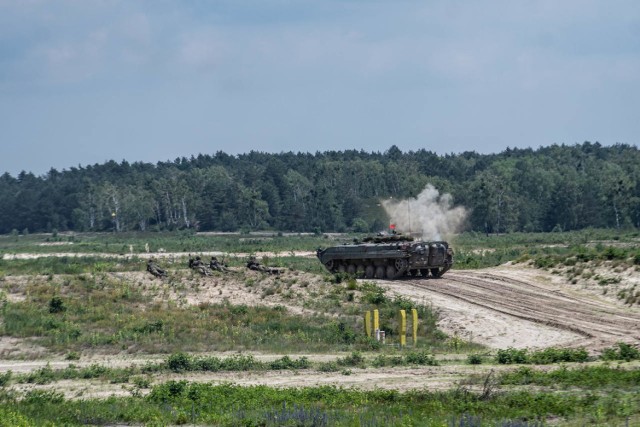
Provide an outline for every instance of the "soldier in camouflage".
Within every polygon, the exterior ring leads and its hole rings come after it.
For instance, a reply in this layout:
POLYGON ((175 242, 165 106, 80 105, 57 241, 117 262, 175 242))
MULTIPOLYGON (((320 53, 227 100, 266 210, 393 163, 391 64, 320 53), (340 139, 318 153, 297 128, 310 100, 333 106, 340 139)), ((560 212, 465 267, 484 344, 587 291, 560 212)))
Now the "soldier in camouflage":
POLYGON ((147 262, 147 268, 146 266, 147 271, 156 277, 167 277, 168 274, 167 274, 166 270, 162 269, 155 264, 155 260, 151 257, 147 262))
POLYGON ((251 256, 248 262, 247 263, 247 268, 251 269, 252 270, 275 275, 279 275, 282 271, 280 269, 276 268, 271 268, 261 265, 257 260, 255 256, 251 256))

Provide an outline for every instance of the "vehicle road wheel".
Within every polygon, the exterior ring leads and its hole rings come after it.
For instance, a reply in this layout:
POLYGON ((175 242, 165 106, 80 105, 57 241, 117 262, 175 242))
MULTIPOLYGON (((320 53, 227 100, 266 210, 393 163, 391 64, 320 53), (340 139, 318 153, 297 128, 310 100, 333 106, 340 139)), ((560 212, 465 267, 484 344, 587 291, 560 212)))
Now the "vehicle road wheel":
POLYGON ((396 275, 397 272, 395 267, 392 265, 386 267, 386 275, 387 279, 394 279, 396 275))
POLYGON ((365 277, 368 279, 370 279, 374 277, 375 269, 373 265, 367 265, 365 269, 365 277))
POLYGON ((439 278, 442 274, 441 270, 438 268, 432 268, 431 271, 432 276, 435 278, 439 278))
POLYGON ((347 267, 347 273, 352 275, 356 273, 356 266, 353 264, 349 264, 347 267))
POLYGON ((427 278, 429 275, 429 270, 427 269, 422 269, 420 270, 422 278, 427 278))
POLYGON ((399 258, 401 259, 397 259, 395 263, 396 267, 396 270, 401 271, 407 268, 407 260, 405 259, 399 258))
POLYGON ((358 264, 356 268, 356 273, 358 276, 362 276, 364 274, 365 268, 363 264, 358 264))
POLYGON ((346 272, 346 266, 344 264, 340 264, 338 267, 338 272, 342 273, 346 272))
POLYGON ((383 266, 379 266, 376 268, 375 277, 378 279, 384 279, 385 277, 385 267, 383 266))
POLYGON ((334 272, 334 262, 333 260, 329 260, 324 264, 328 271, 329 270, 330 272, 334 272))
POLYGON ((418 270, 416 269, 412 269, 408 271, 408 276, 412 276, 414 277, 418 276, 418 270))

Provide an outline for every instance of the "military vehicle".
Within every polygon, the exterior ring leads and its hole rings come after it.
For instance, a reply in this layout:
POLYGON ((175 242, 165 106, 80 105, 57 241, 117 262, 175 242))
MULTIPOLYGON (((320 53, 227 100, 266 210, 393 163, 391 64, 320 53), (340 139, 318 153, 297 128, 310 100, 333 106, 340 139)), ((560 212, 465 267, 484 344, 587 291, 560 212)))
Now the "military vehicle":
POLYGON ((344 272, 359 275, 366 278, 397 279, 404 277, 440 277, 453 265, 453 251, 445 241, 426 241, 414 240, 411 236, 396 235, 368 237, 360 241, 317 250, 317 257, 330 272, 335 273, 344 272))

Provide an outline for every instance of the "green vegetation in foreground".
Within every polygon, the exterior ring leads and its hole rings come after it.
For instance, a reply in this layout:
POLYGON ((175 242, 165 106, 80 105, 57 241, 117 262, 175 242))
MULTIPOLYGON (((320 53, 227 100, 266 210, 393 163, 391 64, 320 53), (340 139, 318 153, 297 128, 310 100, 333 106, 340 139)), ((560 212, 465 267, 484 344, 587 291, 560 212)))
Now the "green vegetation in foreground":
POLYGON ((80 380, 97 379, 114 383, 131 383, 140 388, 147 388, 151 381, 151 375, 160 373, 207 372, 232 372, 245 371, 292 370, 296 371, 316 369, 322 372, 341 372, 346 375, 351 373, 348 368, 360 368, 390 366, 439 366, 433 355, 424 350, 420 351, 409 351, 392 356, 379 355, 372 359, 365 358, 361 353, 355 352, 330 362, 312 362, 306 357, 293 358, 286 356, 270 361, 260 361, 250 354, 240 354, 223 358, 212 356, 196 356, 184 353, 176 353, 169 356, 166 360, 158 362, 148 362, 143 365, 132 365, 121 368, 116 368, 95 364, 84 367, 79 367, 72 363, 64 369, 54 369, 48 364, 29 373, 15 374, 10 370, 0 375, 0 387, 5 387, 15 383, 24 384, 48 384, 63 380, 80 380))
MULTIPOLYGON (((349 368, 378 368, 390 366, 439 366, 440 362, 427 350, 404 349, 398 352, 365 356, 357 351, 330 362, 312 362, 306 357, 292 358, 286 355, 272 361, 260 361, 250 354, 239 354, 223 358, 215 356, 198 356, 182 352, 174 353, 162 361, 117 368, 96 364, 84 367, 78 367, 71 362, 67 368, 53 370, 49 364, 26 374, 13 374, 10 370, 0 375, 0 388, 13 383, 49 384, 56 381, 72 379, 99 379, 115 383, 139 382, 139 376, 161 373, 242 371, 291 370, 309 370, 314 369, 324 372, 340 372, 350 374, 349 368)), ((575 374, 580 378, 589 378, 596 383, 589 383, 589 387, 611 383, 618 385, 640 385, 640 370, 620 369, 620 364, 614 371, 608 364, 617 347, 613 347, 604 350, 599 358, 594 357, 584 358, 582 350, 552 348, 534 353, 532 358, 516 362, 522 364, 526 363, 545 364, 563 362, 576 362, 576 356, 566 357, 572 354, 579 355, 577 362, 594 361, 598 359, 605 361, 605 366, 591 366, 570 370, 565 367, 559 371, 562 375, 555 376, 548 372, 539 372, 529 367, 501 375, 501 384, 540 384, 545 385, 562 384, 563 379, 575 374), (565 355, 556 358, 556 362, 550 362, 549 354, 565 355), (630 378, 630 382, 621 382, 621 377, 630 378), (611 377, 606 381, 599 379, 607 375, 611 377), (547 355, 541 358, 542 353, 547 355)), ((501 356, 513 349, 497 350, 496 362, 503 363, 501 356)), ((81 357, 74 352, 67 354, 67 360, 76 360, 81 357)), ((619 348, 630 348, 637 353, 639 350, 619 342, 619 348)), ((581 385, 576 382, 569 385, 581 385)), ((472 362, 466 361, 471 364, 479 364, 472 362)))
POLYGON ((234 426, 239 425, 256 426, 305 425, 328 426, 379 425, 455 426, 540 426, 543 420, 553 418, 555 426, 573 423, 605 425, 623 425, 627 417, 637 417, 640 412, 638 392, 588 393, 581 396, 574 393, 534 392, 521 391, 473 393, 463 388, 440 392, 419 390, 404 392, 385 390, 364 391, 326 386, 319 387, 278 389, 265 386, 240 387, 228 384, 218 385, 171 381, 153 387, 147 396, 113 397, 102 399, 66 400, 59 392, 34 390, 21 396, 12 392, 1 392, 0 397, 0 414, 4 415, 3 420, 12 419, 20 422, 10 425, 45 425, 62 424, 69 425, 139 423, 147 425, 179 425, 184 424, 234 426))
POLYGON ((546 372, 533 369, 529 367, 520 367, 516 371, 504 373, 499 377, 499 384, 504 385, 531 385, 550 386, 556 388, 578 387, 591 390, 606 389, 616 389, 631 390, 640 386, 640 369, 624 369, 620 367, 612 367, 608 365, 586 366, 571 369, 565 366, 546 372))
POLYGON ((567 362, 585 362, 589 360, 589 353, 583 348, 578 349, 562 348, 555 348, 551 347, 542 350, 530 351, 526 349, 520 349, 510 348, 497 350, 495 358, 496 362, 500 364, 549 364, 567 362))

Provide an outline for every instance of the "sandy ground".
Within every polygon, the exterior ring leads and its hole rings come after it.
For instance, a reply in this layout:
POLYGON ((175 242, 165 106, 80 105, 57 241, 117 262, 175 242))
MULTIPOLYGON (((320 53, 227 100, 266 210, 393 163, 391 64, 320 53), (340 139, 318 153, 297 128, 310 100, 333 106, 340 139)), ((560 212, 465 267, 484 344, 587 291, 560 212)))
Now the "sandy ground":
POLYGON ((436 307, 440 313, 440 328, 450 334, 457 334, 464 339, 484 344, 492 348, 541 348, 553 346, 572 347, 584 347, 592 351, 610 346, 620 341, 640 344, 640 306, 628 307, 619 300, 613 300, 583 287, 563 282, 550 273, 519 265, 507 266, 483 270, 451 271, 438 280, 384 281, 384 286, 392 292, 436 307))
MULTIPOLYGON (((411 279, 395 281, 377 280, 378 284, 386 288, 390 294, 401 295, 422 304, 432 305, 440 314, 439 327, 449 334, 485 345, 491 349, 504 348, 584 347, 593 352, 621 341, 640 345, 640 306, 629 307, 620 300, 593 287, 571 283, 561 275, 521 265, 506 265, 482 270, 454 270, 439 279, 411 279)), ((457 363, 434 367, 406 367, 357 369, 351 368, 333 373, 310 371, 175 374, 152 378, 154 382, 175 379, 220 383, 230 382, 241 385, 310 386, 327 384, 368 389, 383 388, 402 390, 421 388, 436 390, 458 386, 460 381, 470 375, 487 375, 491 369, 513 369, 509 367, 464 365, 464 355, 449 355, 460 359, 457 363)), ((179 299, 188 305, 226 300, 233 304, 265 305, 283 305, 295 313, 311 313, 310 308, 303 308, 302 304, 308 294, 322 286, 321 281, 306 273, 286 272, 281 278, 250 271, 237 271, 233 274, 191 279, 203 286, 189 286, 164 297, 179 299), (270 286, 285 286, 287 291, 265 296, 262 290, 270 286), (247 278, 260 282, 259 287, 247 286, 247 278)), ((25 340, 0 336, 0 353, 6 357, 0 361, 0 371, 28 372, 50 363, 52 368, 64 368, 71 363, 80 366, 96 363, 112 366, 127 366, 160 359, 165 356, 83 356, 81 361, 70 362, 44 355, 45 351, 25 340), (32 356, 35 360, 23 361, 11 360, 14 352, 32 356)), ((52 388, 74 398, 132 393, 133 384, 110 384, 99 381, 64 381, 45 386, 15 385, 15 389, 52 388)), ((119 278, 141 286, 152 284, 159 280, 143 272, 111 273, 119 278)), ((20 299, 20 278, 6 276, 2 285, 9 299, 20 299)), ((345 354, 305 355, 314 361, 328 361, 345 354)), ((627 283, 638 283, 640 274, 636 270, 624 272, 627 283)), ((255 354, 257 358, 268 360, 282 356, 255 354)))

